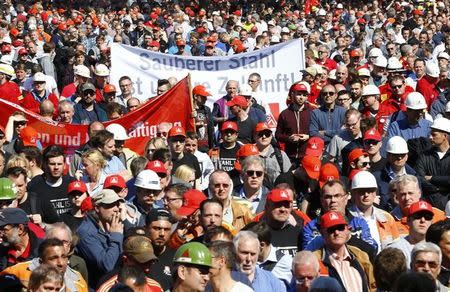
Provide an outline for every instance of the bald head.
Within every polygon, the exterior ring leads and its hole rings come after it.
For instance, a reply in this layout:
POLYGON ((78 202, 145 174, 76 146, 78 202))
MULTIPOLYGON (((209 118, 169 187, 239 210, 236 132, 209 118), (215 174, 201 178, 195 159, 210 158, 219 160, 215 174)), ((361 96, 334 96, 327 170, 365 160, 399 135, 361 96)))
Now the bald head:
POLYGON ((49 118, 52 118, 55 108, 53 104, 50 100, 46 99, 47 100, 42 101, 39 106, 39 112, 41 116, 49 118))

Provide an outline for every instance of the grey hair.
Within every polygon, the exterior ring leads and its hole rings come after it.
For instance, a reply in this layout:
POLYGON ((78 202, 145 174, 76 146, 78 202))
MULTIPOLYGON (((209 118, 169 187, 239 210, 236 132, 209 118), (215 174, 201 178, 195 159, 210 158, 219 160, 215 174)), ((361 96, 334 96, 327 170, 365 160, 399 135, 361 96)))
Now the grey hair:
POLYGON ((47 229, 46 230, 46 235, 45 237, 46 239, 53 238, 53 234, 56 230, 61 229, 68 233, 69 239, 69 241, 72 242, 73 236, 72 232, 68 225, 63 222, 56 222, 56 223, 48 225, 47 229))
POLYGON ((438 256, 439 265, 441 265, 442 261, 442 252, 438 245, 435 244, 431 242, 420 242, 415 245, 411 253, 411 269, 413 266, 413 264, 418 253, 425 252, 429 252, 437 254, 438 256))
MULTIPOLYGON (((241 239, 252 239, 258 242, 258 248, 260 244, 257 234, 251 231, 246 230, 242 230, 234 237, 233 242, 234 245, 236 250, 238 249, 239 243, 241 239)), ((259 253, 259 250, 256 251, 259 253)))
POLYGON ((292 261, 292 270, 294 270, 296 266, 300 265, 311 264, 313 265, 314 269, 318 274, 320 270, 320 267, 319 262, 316 255, 312 252, 307 250, 303 250, 303 251, 298 252, 295 256, 292 261))
POLYGON ((246 172, 250 166, 254 164, 259 164, 264 170, 265 168, 265 163, 263 159, 259 156, 257 155, 253 155, 245 158, 241 163, 243 172, 246 172))
POLYGON ((416 176, 408 174, 404 174, 406 175, 402 175, 395 178, 389 183, 390 187, 390 188, 395 186, 398 188, 399 186, 403 186, 409 183, 415 183, 419 188, 419 182, 416 176))
POLYGON ((61 100, 58 104, 58 110, 61 111, 62 107, 67 105, 68 106, 73 110, 74 110, 74 103, 72 101, 68 100, 61 100))
POLYGON ((229 190, 228 197, 231 197, 233 192, 234 186, 233 182, 228 173, 227 172, 220 169, 217 169, 211 173, 208 186, 208 190, 210 197, 212 197, 211 195, 213 192, 213 188, 212 179, 211 179, 214 174, 222 174, 227 175, 229 182, 230 185, 229 190))

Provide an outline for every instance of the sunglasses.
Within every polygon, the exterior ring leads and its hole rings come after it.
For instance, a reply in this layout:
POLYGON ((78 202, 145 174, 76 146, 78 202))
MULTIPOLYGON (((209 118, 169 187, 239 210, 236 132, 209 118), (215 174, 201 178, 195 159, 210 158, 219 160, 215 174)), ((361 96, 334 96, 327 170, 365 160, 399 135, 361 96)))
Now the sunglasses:
POLYGON ((364 144, 369 145, 375 145, 379 143, 379 141, 375 140, 364 140, 364 144))
POLYGON ((25 121, 17 121, 13 123, 17 126, 24 126, 28 123, 25 121))
POLYGON ((360 163, 361 167, 368 167, 370 164, 370 162, 364 162, 360 163))
POLYGON ((342 225, 337 225, 326 229, 326 230, 328 234, 332 234, 336 231, 344 231, 347 225, 341 224, 342 225))
POLYGON ((391 85, 391 88, 395 89, 399 89, 403 87, 403 84, 399 85, 391 85))
POLYGON ((237 132, 233 130, 227 130, 222 132, 224 136, 225 135, 232 135, 237 134, 237 132))
POLYGON ((263 137, 271 137, 272 133, 271 131, 262 131, 257 133, 258 137, 262 138, 263 137))
POLYGON ((433 218, 433 214, 428 212, 420 212, 416 213, 412 215, 411 216, 412 219, 415 220, 424 218, 427 221, 431 221, 433 218))
POLYGON ((334 96, 335 94, 335 92, 322 92, 322 95, 325 96, 334 96))
POLYGON ((250 177, 254 177, 254 176, 258 177, 262 177, 264 173, 263 171, 256 171, 248 170, 247 172, 246 170, 246 175, 250 177))
POLYGON ((91 90, 87 90, 83 92, 85 93, 84 94, 85 96, 90 95, 90 96, 95 95, 95 91, 91 90))
POLYGON ((414 263, 415 266, 418 267, 425 267, 428 263, 428 265, 431 269, 435 269, 439 266, 437 262, 432 261, 416 260, 414 263))
POLYGON ((168 133, 169 132, 157 132, 156 135, 158 137, 167 137, 168 133))
POLYGON ((178 142, 183 143, 185 143, 185 138, 170 138, 170 142, 174 143, 178 142))

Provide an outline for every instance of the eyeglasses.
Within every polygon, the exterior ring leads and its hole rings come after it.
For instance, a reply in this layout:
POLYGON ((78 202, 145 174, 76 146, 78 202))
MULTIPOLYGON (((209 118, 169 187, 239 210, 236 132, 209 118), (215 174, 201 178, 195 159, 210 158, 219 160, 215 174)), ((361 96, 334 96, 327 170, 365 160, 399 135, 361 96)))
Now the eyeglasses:
POLYGON ((405 154, 396 154, 388 153, 395 159, 402 159, 407 155, 405 154))
POLYGON ((254 177, 254 176, 258 177, 262 177, 264 173, 263 171, 258 171, 248 170, 247 172, 246 170, 246 175, 250 177, 254 177))
POLYGON ((170 203, 174 201, 181 200, 183 199, 179 197, 174 198, 164 197, 163 200, 168 203, 170 203))
POLYGON ((170 142, 175 143, 179 142, 180 143, 185 143, 185 138, 172 137, 174 138, 170 138, 170 142))
POLYGON ((419 220, 423 218, 427 221, 431 221, 433 218, 433 213, 427 212, 419 212, 412 215, 411 216, 412 220, 419 220))
POLYGON ((224 136, 225 135, 232 135, 237 134, 237 132, 233 130, 227 130, 222 132, 224 136))
POLYGON ((439 264, 437 262, 433 261, 416 260, 415 259, 414 265, 417 267, 422 268, 426 266, 427 265, 430 267, 428 268, 434 269, 438 268, 439 264))
POLYGON ((90 95, 89 96, 95 95, 95 91, 91 90, 86 90, 85 92, 84 90, 84 95, 86 96, 90 95))
POLYGON ((326 230, 328 234, 332 234, 336 231, 344 231, 346 229, 347 225, 341 224, 339 225, 337 225, 326 229, 326 230))
POLYGON ((333 96, 337 93, 333 92, 322 92, 322 95, 325 96, 333 96))
POLYGON ((270 130, 268 131, 262 131, 257 133, 258 137, 262 138, 263 137, 271 137, 272 133, 270 130))

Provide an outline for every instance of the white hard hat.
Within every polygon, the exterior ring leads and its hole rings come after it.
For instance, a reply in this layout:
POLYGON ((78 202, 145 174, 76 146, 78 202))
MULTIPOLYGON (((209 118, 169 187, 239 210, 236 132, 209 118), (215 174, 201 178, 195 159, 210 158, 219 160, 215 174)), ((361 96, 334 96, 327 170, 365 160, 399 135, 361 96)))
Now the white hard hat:
POLYGON ((368 171, 359 171, 353 178, 351 184, 351 188, 352 190, 356 189, 377 188, 379 188, 377 184, 376 179, 373 174, 368 171))
POLYGON ((98 64, 95 68, 95 75, 103 77, 106 77, 110 75, 110 71, 106 65, 102 64, 98 64))
POLYGON ((34 74, 33 78, 33 82, 46 82, 46 76, 45 74, 41 72, 38 72, 34 74))
POLYGON ((442 117, 434 120, 433 124, 431 126, 432 129, 437 129, 435 130, 443 131, 447 133, 450 133, 450 120, 446 118, 442 117))
POLYGON ((394 57, 390 57, 387 62, 387 70, 393 71, 402 70, 404 69, 402 64, 401 63, 398 58, 394 57))
POLYGON ((83 65, 78 65, 74 67, 74 74, 77 75, 88 78, 90 78, 90 72, 89 68, 83 65))
POLYGON ((405 104, 407 108, 415 110, 426 109, 427 107, 427 105, 425 99, 421 93, 417 92, 412 92, 408 94, 406 99, 405 104))
POLYGON ((388 67, 387 66, 387 59, 383 56, 379 56, 374 60, 373 65, 384 68, 388 67))
POLYGON ((1 63, 0 66, 0 73, 2 73, 6 75, 8 75, 12 77, 16 76, 15 75, 15 72, 13 67, 10 65, 1 63))
POLYGON ((153 190, 160 190, 162 189, 160 185, 160 179, 159 177, 154 171, 145 169, 147 170, 145 170, 141 171, 136 178, 134 185, 141 188, 153 190))
POLYGON ((429 61, 429 62, 426 63, 426 75, 430 76, 431 77, 438 78, 440 74, 439 66, 434 62, 429 61))
POLYGON ((359 69, 358 70, 358 76, 365 76, 370 77, 371 73, 370 75, 370 70, 367 68, 361 68, 359 69))
POLYGON ((450 101, 446 103, 445 110, 446 114, 448 112, 450 112, 450 101))
POLYGON ((384 56, 383 55, 383 54, 381 50, 382 49, 376 48, 372 48, 369 52, 368 56, 369 58, 374 57, 384 56))
POLYGON ((243 96, 252 96, 252 89, 250 85, 246 84, 242 84, 239 88, 239 94, 243 96))
POLYGON ((379 95, 380 95, 380 91, 378 87, 375 85, 370 84, 365 86, 364 87, 362 92, 362 96, 379 95))
POLYGON ((12 65, 13 59, 13 55, 11 54, 8 54, 1 56, 0 61, 0 63, 9 64, 7 65, 12 65))
POLYGON ((386 152, 393 154, 406 154, 409 152, 408 148, 407 143, 404 138, 403 138, 400 136, 392 136, 388 141, 386 147, 386 152))
POLYGON ((129 138, 125 129, 122 125, 115 123, 111 123, 113 124, 108 125, 105 129, 110 132, 114 134, 114 140, 125 140, 129 139, 129 138))

